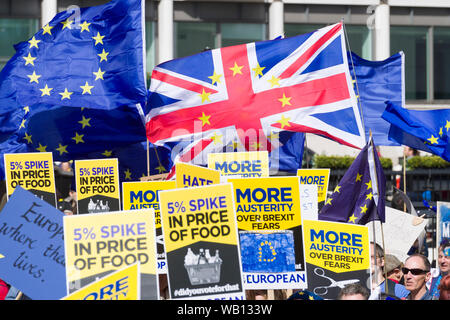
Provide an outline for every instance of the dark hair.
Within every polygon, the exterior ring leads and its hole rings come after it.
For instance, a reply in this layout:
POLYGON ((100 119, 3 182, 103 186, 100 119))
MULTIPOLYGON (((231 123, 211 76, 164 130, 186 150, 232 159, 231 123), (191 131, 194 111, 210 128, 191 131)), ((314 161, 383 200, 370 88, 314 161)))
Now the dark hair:
POLYGON ((445 248, 450 247, 450 238, 444 238, 441 242, 439 246, 438 251, 444 251, 445 248))
POLYGON ((405 264, 410 258, 414 257, 418 257, 421 258, 425 267, 425 271, 429 272, 431 268, 431 265, 427 257, 421 254, 417 253, 411 255, 405 260, 405 264))
POLYGON ((339 293, 337 299, 341 300, 342 297, 348 295, 352 295, 361 294, 366 300, 369 298, 370 294, 368 289, 362 285, 358 283, 347 284, 339 293))
POLYGON ((439 300, 449 300, 450 298, 450 274, 447 274, 446 276, 442 278, 439 285, 438 284, 438 288, 440 292, 439 300))
POLYGON ((384 251, 383 249, 379 244, 372 241, 373 242, 369 242, 375 246, 375 256, 377 257, 384 258, 384 251))

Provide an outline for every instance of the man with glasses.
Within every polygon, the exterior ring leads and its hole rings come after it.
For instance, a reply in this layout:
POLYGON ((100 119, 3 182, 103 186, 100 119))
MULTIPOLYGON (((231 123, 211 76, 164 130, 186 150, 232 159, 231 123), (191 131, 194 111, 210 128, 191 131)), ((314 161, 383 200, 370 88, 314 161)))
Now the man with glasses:
POLYGON ((406 289, 410 291, 410 293, 407 298, 407 300, 431 300, 432 298, 426 286, 426 282, 430 279, 431 275, 430 270, 430 263, 428 260, 428 258, 421 254, 413 254, 406 259, 404 266, 402 269, 404 276, 404 281, 406 289))

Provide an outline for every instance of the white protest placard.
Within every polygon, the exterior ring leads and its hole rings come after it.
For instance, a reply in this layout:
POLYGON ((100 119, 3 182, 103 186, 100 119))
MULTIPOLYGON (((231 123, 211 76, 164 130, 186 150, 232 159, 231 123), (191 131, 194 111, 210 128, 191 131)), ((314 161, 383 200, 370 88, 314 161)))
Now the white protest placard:
POLYGON ((303 220, 318 220, 318 186, 314 184, 306 185, 308 184, 299 184, 300 196, 300 202, 302 217, 303 220))
MULTIPOLYGON (((427 220, 386 206, 385 216, 386 218, 385 223, 383 223, 383 234, 381 231, 380 223, 378 220, 375 224, 376 235, 374 240, 383 247, 383 240, 382 236, 384 235, 384 244, 386 253, 395 255, 403 263, 408 256, 407 253, 416 240, 423 231, 427 223, 427 220)), ((369 226, 369 230, 373 230, 371 223, 366 224, 369 226)), ((371 241, 373 241, 373 234, 371 231, 370 236, 371 241)))

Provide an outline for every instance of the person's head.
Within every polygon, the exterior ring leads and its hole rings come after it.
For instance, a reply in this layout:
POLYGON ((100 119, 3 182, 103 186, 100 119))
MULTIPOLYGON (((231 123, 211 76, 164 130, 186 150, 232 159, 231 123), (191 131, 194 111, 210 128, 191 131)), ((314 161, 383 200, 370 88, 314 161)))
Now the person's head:
POLYGON ((440 284, 438 285, 439 295, 439 300, 450 300, 450 274, 447 274, 446 276, 442 278, 440 284))
POLYGON ((370 295, 369 290, 365 287, 358 283, 352 283, 354 284, 349 284, 344 287, 339 293, 338 296, 338 300, 368 300, 368 299, 370 295))
MULTIPOLYGON (((379 244, 372 242, 370 243, 371 247, 371 262, 372 266, 376 266, 378 269, 378 271, 382 270, 382 269, 384 266, 384 253, 383 249, 379 244)), ((372 272, 374 272, 373 268, 372 267, 372 272)))
POLYGON ((410 147, 406 146, 404 149, 404 153, 406 157, 416 156, 420 155, 419 151, 410 147))
POLYGON ((420 254, 413 254, 407 258, 402 269, 404 276, 405 288, 411 292, 414 296, 417 292, 418 293, 426 291, 426 282, 431 278, 430 270, 431 266, 429 260, 424 255, 420 254))
POLYGON ((438 249, 438 265, 441 273, 443 274, 447 274, 450 270, 450 242, 448 239, 442 243, 441 244, 438 249))
POLYGON ((391 254, 386 254, 384 261, 384 266, 388 279, 394 279, 392 280, 400 281, 403 275, 401 269, 403 267, 403 263, 395 256, 391 254))

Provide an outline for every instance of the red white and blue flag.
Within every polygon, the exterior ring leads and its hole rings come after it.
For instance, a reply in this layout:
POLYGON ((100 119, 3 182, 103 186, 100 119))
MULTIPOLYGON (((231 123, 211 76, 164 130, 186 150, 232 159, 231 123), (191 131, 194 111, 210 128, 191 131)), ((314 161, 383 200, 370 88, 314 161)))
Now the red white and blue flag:
POLYGON ((362 148, 366 143, 361 117, 349 72, 343 27, 341 22, 304 35, 282 39, 258 42, 211 50, 187 57, 168 61, 155 67, 152 74, 148 101, 150 109, 146 116, 147 138, 157 146, 168 142, 191 141, 179 156, 179 160, 190 161, 200 156, 205 160, 205 153, 218 151, 231 144, 246 150, 272 150, 278 146, 272 140, 281 130, 308 132, 321 135, 348 146, 362 148))

